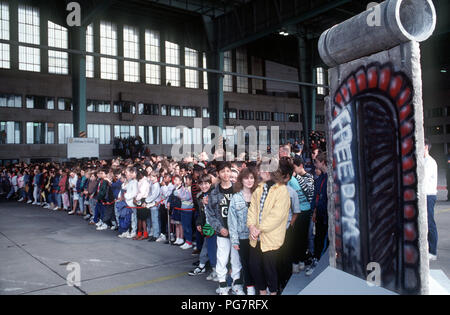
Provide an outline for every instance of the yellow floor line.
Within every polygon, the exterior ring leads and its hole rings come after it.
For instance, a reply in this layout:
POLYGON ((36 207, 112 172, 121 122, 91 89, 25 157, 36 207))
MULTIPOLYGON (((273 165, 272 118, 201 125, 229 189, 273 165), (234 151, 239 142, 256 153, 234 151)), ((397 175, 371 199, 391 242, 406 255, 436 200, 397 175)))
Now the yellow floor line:
POLYGON ((152 284, 169 280, 185 276, 189 273, 185 272, 179 274, 162 277, 155 279, 143 282, 122 286, 115 288, 103 291, 91 293, 88 295, 106 295, 123 291, 130 289, 141 287, 152 284))

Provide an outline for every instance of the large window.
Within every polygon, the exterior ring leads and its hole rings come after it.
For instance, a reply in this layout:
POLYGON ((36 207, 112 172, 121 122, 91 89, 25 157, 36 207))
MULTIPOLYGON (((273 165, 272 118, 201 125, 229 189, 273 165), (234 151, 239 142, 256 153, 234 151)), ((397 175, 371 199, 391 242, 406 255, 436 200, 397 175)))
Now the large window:
POLYGON ((180 106, 168 105, 161 105, 161 115, 163 116, 167 116, 180 117, 181 115, 181 110, 180 106))
MULTIPOLYGON (((149 61, 160 62, 160 35, 158 31, 146 30, 145 37, 145 49, 146 57, 145 59, 149 61)), ((158 65, 146 64, 146 83, 150 84, 161 85, 161 67, 158 65)))
POLYGON ((73 124, 67 123, 61 123, 59 124, 58 125, 58 143, 61 144, 67 144, 69 138, 73 138, 73 124))
POLYGON ((0 144, 21 144, 21 123, 19 122, 14 122, 10 121, 6 122, 1 120, 0 125, 0 144))
MULTIPOLYGON (((236 50, 236 64, 237 72, 241 74, 248 74, 247 55, 247 53, 245 49, 240 48, 236 50)), ((240 93, 248 93, 248 78, 244 77, 237 77, 237 92, 240 93)))
POLYGON ((202 114, 203 118, 210 118, 209 108, 203 108, 203 112, 202 114))
MULTIPOLYGON (((10 27, 9 6, 7 2, 0 1, 0 39, 5 40, 10 40, 10 27)), ((9 69, 10 67, 10 45, 6 44, 0 43, 0 68, 4 68, 9 69)))
MULTIPOLYGON (((68 30, 61 26, 50 21, 48 21, 48 46, 53 47, 64 49, 68 49, 68 30)), ((49 65, 49 73, 56 74, 68 74, 68 59, 69 61, 68 53, 58 51, 50 50, 48 51, 49 65)))
POLYGON ((188 145, 202 144, 202 133, 200 128, 183 128, 183 132, 182 134, 183 140, 183 144, 188 145))
MULTIPOLYGON (((19 42, 38 45, 40 44, 40 17, 39 8, 26 5, 19 5, 18 15, 19 21, 18 25, 19 29, 19 42)), ((19 46, 19 69, 26 71, 40 72, 40 52, 39 48, 35 48, 19 46)))
MULTIPOLYGON (((179 65, 180 63, 180 52, 179 45, 168 41, 165 42, 166 59, 166 63, 171 64, 179 65)), ((179 68, 171 67, 166 67, 166 77, 167 85, 179 87, 180 85, 180 70, 179 68)))
POLYGON ((200 108, 194 107, 183 107, 183 117, 190 117, 195 118, 200 117, 200 108))
POLYGON ((72 100, 68 98, 59 98, 58 101, 58 110, 67 111, 73 111, 73 107, 72 100))
MULTIPOLYGON (((232 51, 228 51, 224 53, 224 71, 227 72, 232 72, 232 51)), ((230 75, 225 75, 223 81, 223 86, 224 92, 232 92, 233 90, 233 85, 232 76, 230 75)))
POLYGON ((111 144, 111 126, 109 125, 87 124, 87 136, 90 138, 95 138, 99 139, 99 143, 105 145, 111 144))
MULTIPOLYGON (((199 88, 199 72, 196 70, 190 70, 186 69, 185 71, 185 75, 186 87, 189 88, 199 88)), ((198 53, 195 49, 185 48, 185 65, 191 67, 198 67, 198 53)))
POLYGON ((88 100, 87 103, 87 111, 89 112, 106 113, 110 113, 111 105, 109 101, 93 100, 88 100))
MULTIPOLYGON (((139 31, 137 27, 124 26, 123 30, 124 46, 124 58, 140 59, 139 50, 139 31)), ((140 82, 140 66, 138 62, 124 61, 124 80, 128 82, 140 82)))
MULTIPOLYGON (((117 56, 118 52, 117 41, 117 26, 113 23, 101 21, 100 26, 100 53, 106 55, 117 56)), ((101 58, 101 78, 109 80, 118 80, 118 62, 116 59, 108 58, 101 58)))
POLYGON ((141 115, 159 115, 159 105, 157 104, 149 104, 139 103, 138 106, 138 114, 141 115))
POLYGON ((115 102, 114 105, 114 113, 119 113, 136 114, 136 104, 132 102, 115 102))
POLYGON ((27 135, 27 139, 26 144, 55 144, 55 123, 46 123, 30 122, 26 122, 27 135))
POLYGON ((255 114, 256 120, 263 121, 271 121, 271 113, 269 112, 255 112, 255 114))
POLYGON ((225 119, 237 119, 237 110, 235 109, 226 109, 225 112, 225 119))
POLYGON ((286 120, 286 115, 284 113, 274 112, 276 113, 272 113, 272 120, 278 122, 285 122, 286 120))
MULTIPOLYGON (((325 83, 325 80, 324 69, 320 67, 318 67, 317 69, 316 67, 317 83, 317 84, 322 85, 326 84, 325 83)), ((321 87, 318 87, 317 89, 317 93, 320 95, 325 95, 325 88, 321 87)))
POLYGON ((22 107, 22 98, 20 95, 4 94, 0 94, 0 107, 20 108, 22 107))
POLYGON ((135 126, 119 125, 115 125, 114 128, 114 137, 119 138, 127 139, 128 138, 133 137, 136 135, 135 130, 136 129, 135 126))
POLYGON ((254 120, 254 113, 253 111, 241 110, 239 112, 239 119, 242 120, 254 120))
MULTIPOLYGON (((92 24, 87 27, 86 34, 86 51, 89 52, 94 52, 94 29, 92 24)), ((91 56, 87 55, 86 58, 86 77, 89 78, 93 78, 94 76, 94 56, 91 56)))
POLYGON ((291 122, 298 123, 299 121, 299 114, 296 114, 291 113, 287 114, 288 121, 291 122))
POLYGON ((175 127, 163 127, 161 128, 162 134, 162 144, 165 145, 181 144, 181 130, 175 127))
POLYGON ((26 99, 26 108, 31 109, 40 109, 44 110, 47 109, 51 110, 55 109, 55 102, 53 98, 40 96, 27 96, 26 99))
POLYGON ((139 135, 142 139, 145 144, 154 145, 158 145, 160 144, 159 137, 159 127, 155 126, 149 126, 151 127, 143 126, 139 126, 139 135))

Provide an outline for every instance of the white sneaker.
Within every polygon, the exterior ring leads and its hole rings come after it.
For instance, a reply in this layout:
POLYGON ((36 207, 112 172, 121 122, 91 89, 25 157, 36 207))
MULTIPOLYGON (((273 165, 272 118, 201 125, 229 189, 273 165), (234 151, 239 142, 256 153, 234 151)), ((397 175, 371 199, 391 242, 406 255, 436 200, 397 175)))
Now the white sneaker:
POLYGON ((27 204, 32 204, 32 200, 29 200, 28 199, 27 204))
POLYGON ((214 268, 213 271, 207 276, 206 280, 211 281, 219 282, 218 281, 218 277, 216 272, 214 268))
POLYGON ((243 289, 243 286, 241 285, 233 285, 232 287, 232 291, 234 295, 245 295, 245 293, 243 289))
POLYGON ((128 233, 127 238, 130 239, 134 239, 132 238, 136 237, 136 233, 128 233))
POLYGON ((37 205, 37 202, 33 201, 35 202, 30 203, 33 205, 37 205))
POLYGON ((103 223, 100 219, 96 224, 97 227, 101 226, 103 223))
POLYGON ((58 211, 59 209, 60 208, 56 207, 52 210, 54 211, 58 211))
POLYGON ((179 248, 181 248, 181 249, 185 250, 193 248, 192 244, 188 244, 187 242, 179 248))
POLYGON ((166 240, 167 240, 165 235, 163 234, 161 234, 157 240, 155 241, 159 243, 166 242, 166 240))
POLYGON ((174 244, 177 245, 182 245, 184 242, 184 240, 179 238, 178 237, 174 244))
POLYGON ((117 236, 120 238, 127 238, 128 234, 128 232, 125 232, 119 235, 117 236))
POLYGON ((89 214, 85 216, 84 215, 83 219, 86 220, 90 219, 91 216, 89 214))
POLYGON ((292 272, 293 274, 297 274, 301 272, 300 271, 299 264, 292 264, 292 272))
POLYGON ((429 254, 429 257, 428 257, 430 261, 436 261, 437 259, 437 255, 429 254))
POLYGON ((35 204, 38 206, 41 206, 41 203, 39 202, 35 204))
POLYGON ((229 295, 230 287, 219 287, 218 292, 219 295, 229 295))
POLYGON ((252 287, 247 287, 247 295, 256 295, 256 291, 254 286, 250 286, 252 287))
POLYGON ((117 226, 113 224, 111 227, 111 230, 116 231, 114 230, 118 230, 118 227, 117 226))
POLYGON ((99 228, 98 226, 96 230, 99 231, 103 231, 108 229, 108 226, 105 224, 100 225, 99 228))
POLYGON ((172 232, 170 235, 170 240, 173 244, 174 243, 176 239, 175 240, 175 236, 172 232))
POLYGON ((196 276, 202 274, 204 274, 206 272, 206 268, 205 267, 201 268, 200 267, 196 267, 194 270, 189 272, 188 274, 191 276, 196 276))
POLYGON ((313 274, 318 262, 317 263, 317 259, 314 259, 312 264, 310 266, 306 267, 305 274, 307 276, 311 276, 313 274))
POLYGON ((25 199, 23 197, 19 199, 18 202, 21 202, 25 199))

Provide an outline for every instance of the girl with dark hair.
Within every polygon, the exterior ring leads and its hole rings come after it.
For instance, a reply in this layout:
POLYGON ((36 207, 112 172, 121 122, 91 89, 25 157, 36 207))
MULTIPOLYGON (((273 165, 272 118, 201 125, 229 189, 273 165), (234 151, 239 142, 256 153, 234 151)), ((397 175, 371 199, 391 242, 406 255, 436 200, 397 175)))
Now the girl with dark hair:
POLYGON ((147 173, 141 166, 137 171, 136 179, 138 180, 138 192, 134 200, 134 205, 135 203, 138 222, 138 231, 137 235, 132 240, 144 240, 149 238, 147 227, 147 220, 151 211, 146 207, 145 200, 149 193, 150 189, 150 185, 147 179, 147 173))
POLYGON ((184 187, 177 191, 179 197, 181 201, 181 206, 180 210, 181 214, 181 222, 184 236, 185 240, 185 244, 180 247, 182 249, 190 249, 193 247, 192 242, 193 234, 192 225, 193 213, 195 210, 192 195, 191 188, 193 180, 192 175, 186 175, 184 181, 184 187))
POLYGON ((247 215, 253 193, 258 186, 257 179, 257 175, 252 169, 245 168, 240 172, 235 185, 235 193, 231 199, 228 217, 228 224, 232 246, 239 252, 243 272, 244 282, 247 289, 247 295, 255 295, 255 289, 254 282, 249 269, 249 251, 250 247, 249 238, 249 231, 247 225, 247 215))
POLYGON ((175 225, 176 241, 172 244, 180 246, 184 244, 184 240, 183 229, 181 223, 181 211, 179 210, 181 206, 180 191, 182 188, 182 178, 178 175, 173 176, 173 185, 174 187, 169 197, 168 196, 167 206, 171 213, 171 223, 175 225))
POLYGON ((216 270, 219 283, 219 289, 218 291, 220 295, 228 295, 230 290, 226 281, 228 270, 227 265, 231 260, 232 272, 231 276, 233 280, 232 288, 235 293, 243 294, 241 277, 240 273, 242 268, 238 251, 232 246, 229 238, 228 221, 228 215, 230 203, 234 190, 231 180, 231 163, 227 162, 221 162, 217 168, 220 182, 213 190, 210 195, 206 211, 209 222, 217 234, 217 261, 216 270))

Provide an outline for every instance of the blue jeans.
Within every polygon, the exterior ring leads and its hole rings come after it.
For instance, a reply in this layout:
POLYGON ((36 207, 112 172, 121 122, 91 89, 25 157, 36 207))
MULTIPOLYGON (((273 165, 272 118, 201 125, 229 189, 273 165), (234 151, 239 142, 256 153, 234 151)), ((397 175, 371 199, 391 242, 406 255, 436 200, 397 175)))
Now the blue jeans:
POLYGON ((93 221, 96 223, 100 222, 99 221, 99 220, 103 220, 104 212, 104 206, 100 203, 102 202, 97 202, 96 207, 95 205, 94 217, 93 221))
POLYGON ((192 221, 193 215, 192 211, 181 211, 181 222, 182 224, 185 241, 192 244, 192 237, 193 233, 192 228, 192 221))
POLYGON ((115 218, 116 220, 117 226, 119 226, 119 202, 115 202, 114 207, 115 218))
POLYGON ((153 207, 149 210, 151 211, 151 225, 153 229, 153 237, 158 238, 160 237, 161 231, 159 219, 159 207, 153 207))
POLYGON ((207 246, 207 251, 211 267, 214 268, 216 267, 217 259, 217 236, 215 235, 209 238, 206 238, 207 246))
POLYGON ((7 199, 11 198, 14 194, 15 193, 14 186, 11 186, 11 188, 7 196, 7 199))
POLYGON ((85 198, 84 194, 83 196, 80 194, 78 202, 79 210, 80 213, 84 213, 84 211, 85 198))
POLYGON ((60 210, 63 206, 62 205, 62 194, 58 193, 56 195, 57 199, 56 197, 58 207, 60 210))
POLYGON ((54 194, 52 193, 48 193, 47 202, 50 204, 55 204, 54 194))
POLYGON ((427 197, 427 201, 428 223, 428 237, 429 249, 429 253, 433 255, 437 255, 437 251, 438 235, 437 227, 434 218, 434 209, 437 197, 435 196, 437 195, 428 195, 427 197))

